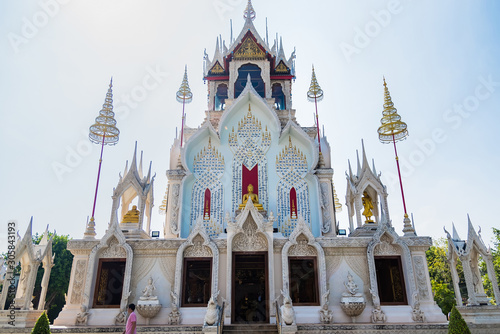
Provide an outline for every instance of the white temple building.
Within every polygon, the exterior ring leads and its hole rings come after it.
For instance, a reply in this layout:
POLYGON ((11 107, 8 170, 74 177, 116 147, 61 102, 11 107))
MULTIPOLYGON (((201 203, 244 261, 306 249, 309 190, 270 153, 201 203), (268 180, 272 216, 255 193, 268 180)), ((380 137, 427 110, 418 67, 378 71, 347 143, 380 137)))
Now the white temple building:
POLYGON ((225 324, 277 324, 282 331, 302 332, 301 325, 364 324, 373 329, 378 324, 436 325, 436 334, 446 329, 446 318, 434 301, 424 252, 432 245, 431 237, 417 236, 414 228, 391 222, 387 190, 363 148, 355 172, 348 166, 346 200, 350 227, 349 236, 339 236, 336 220, 336 208, 330 145, 326 137, 321 137, 316 126, 305 127, 298 124, 292 102, 292 84, 295 77, 295 52, 286 56, 281 39, 270 42, 259 35, 254 26, 255 11, 249 2, 244 14, 245 23, 238 36, 226 43, 218 39, 214 56, 205 55, 203 75, 208 84, 208 107, 204 122, 197 128, 183 127, 183 136, 174 140, 166 173, 168 179, 163 236, 152 239, 150 230, 154 180, 151 167, 144 173, 135 148, 131 164, 125 170, 113 192, 109 225, 102 239, 95 238, 89 225, 82 238, 68 241, 68 248, 74 256, 66 305, 55 321, 55 326, 112 326, 125 324, 127 304, 137 304, 138 325, 162 326, 187 325, 210 327, 225 324))

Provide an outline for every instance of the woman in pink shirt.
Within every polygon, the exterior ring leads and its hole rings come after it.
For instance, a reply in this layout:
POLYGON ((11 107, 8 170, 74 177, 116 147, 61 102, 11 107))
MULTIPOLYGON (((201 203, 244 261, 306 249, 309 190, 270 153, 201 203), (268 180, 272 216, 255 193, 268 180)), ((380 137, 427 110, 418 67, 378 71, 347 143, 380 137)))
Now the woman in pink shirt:
POLYGON ((126 328, 123 334, 136 334, 136 316, 134 310, 135 312, 135 304, 131 303, 128 307, 128 311, 127 309, 128 314, 128 318, 126 324, 126 328))

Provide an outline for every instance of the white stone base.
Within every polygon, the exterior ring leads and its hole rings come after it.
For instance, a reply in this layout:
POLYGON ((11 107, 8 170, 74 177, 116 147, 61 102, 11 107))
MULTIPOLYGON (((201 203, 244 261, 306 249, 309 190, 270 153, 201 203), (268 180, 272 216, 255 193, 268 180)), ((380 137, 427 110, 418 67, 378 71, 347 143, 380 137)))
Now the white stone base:
POLYGON ((43 311, 41 310, 14 310, 14 314, 9 310, 0 310, 0 327, 4 328, 13 328, 11 327, 20 328, 32 328, 35 324, 39 317, 43 311), (11 324, 9 324, 9 321, 14 321, 14 326, 11 324))
POLYGON ((462 316, 467 323, 480 324, 500 324, 500 306, 490 305, 484 305, 482 306, 464 306, 456 307, 462 316))
POLYGON ((319 312, 321 308, 320 306, 294 306, 293 308, 295 313, 296 323, 316 323, 316 324, 320 323, 320 316, 319 312))
POLYGON ((204 323, 204 319, 206 312, 206 307, 183 307, 185 308, 180 308, 179 310, 181 314, 181 324, 184 325, 188 324, 189 325, 200 325, 204 323))

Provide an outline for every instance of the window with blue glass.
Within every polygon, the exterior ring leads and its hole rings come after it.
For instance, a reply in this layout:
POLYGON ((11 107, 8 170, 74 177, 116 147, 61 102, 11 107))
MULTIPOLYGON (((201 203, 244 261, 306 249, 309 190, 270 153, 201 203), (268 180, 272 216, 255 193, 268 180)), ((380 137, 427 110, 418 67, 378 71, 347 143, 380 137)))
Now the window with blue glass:
POLYGON ((261 97, 265 98, 265 85, 263 80, 261 76, 261 69, 257 65, 251 64, 246 64, 241 66, 238 70, 238 77, 234 85, 235 98, 238 98, 241 93, 246 85, 248 75, 250 75, 251 81, 254 88, 261 97))
POLYGON ((281 84, 277 83, 276 83, 272 85, 272 95, 271 97, 275 99, 275 108, 278 110, 286 110, 285 97, 281 84))
POLYGON ((218 110, 224 110, 225 106, 225 101, 228 97, 228 86, 225 84, 222 84, 218 85, 215 97, 214 109, 217 111, 218 110))

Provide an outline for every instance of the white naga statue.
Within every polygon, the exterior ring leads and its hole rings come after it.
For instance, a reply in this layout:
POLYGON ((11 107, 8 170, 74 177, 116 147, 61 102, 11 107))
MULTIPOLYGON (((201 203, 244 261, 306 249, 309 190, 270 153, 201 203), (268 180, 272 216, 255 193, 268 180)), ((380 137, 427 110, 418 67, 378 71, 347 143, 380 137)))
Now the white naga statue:
POLYGON ((207 307, 207 309, 204 320, 207 325, 211 326, 215 324, 217 320, 217 304, 216 304, 214 299, 214 295, 213 294, 209 301, 207 307))
POLYGON ((293 307, 291 299, 288 294, 285 294, 282 290, 281 293, 283 297, 283 304, 280 308, 282 318, 283 322, 287 325, 291 325, 293 324, 295 320, 295 316, 293 307))

